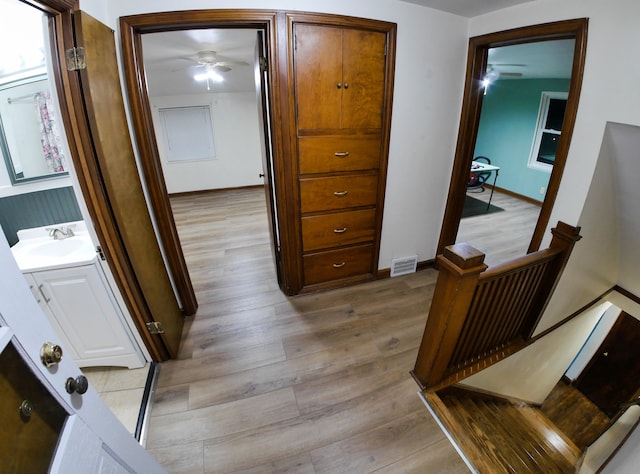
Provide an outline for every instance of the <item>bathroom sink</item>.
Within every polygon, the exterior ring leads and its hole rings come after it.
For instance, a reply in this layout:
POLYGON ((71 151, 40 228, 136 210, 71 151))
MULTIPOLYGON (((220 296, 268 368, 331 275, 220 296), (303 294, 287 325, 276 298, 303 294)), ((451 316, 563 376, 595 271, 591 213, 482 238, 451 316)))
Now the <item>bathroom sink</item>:
POLYGON ((96 251, 93 243, 83 223, 79 226, 75 223, 74 231, 75 235, 64 239, 56 240, 49 236, 48 228, 29 229, 18 232, 19 241, 11 249, 19 268, 24 272, 52 269, 89 264, 96 258, 96 251))
POLYGON ((85 239, 80 238, 80 236, 76 236, 62 240, 54 240, 52 239, 29 246, 27 252, 31 255, 36 257, 55 258, 59 258, 66 257, 75 252, 81 251, 85 247, 89 245, 92 251, 92 244, 85 239))

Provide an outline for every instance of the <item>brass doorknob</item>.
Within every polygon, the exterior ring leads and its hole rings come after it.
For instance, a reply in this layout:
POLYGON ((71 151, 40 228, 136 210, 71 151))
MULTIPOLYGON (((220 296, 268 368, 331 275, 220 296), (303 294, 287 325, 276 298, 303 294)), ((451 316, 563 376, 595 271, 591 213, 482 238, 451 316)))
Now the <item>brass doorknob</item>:
POLYGON ((50 367, 55 365, 59 363, 62 359, 63 352, 60 346, 56 344, 49 342, 45 342, 41 348, 40 353, 40 357, 41 361, 45 367, 50 367))

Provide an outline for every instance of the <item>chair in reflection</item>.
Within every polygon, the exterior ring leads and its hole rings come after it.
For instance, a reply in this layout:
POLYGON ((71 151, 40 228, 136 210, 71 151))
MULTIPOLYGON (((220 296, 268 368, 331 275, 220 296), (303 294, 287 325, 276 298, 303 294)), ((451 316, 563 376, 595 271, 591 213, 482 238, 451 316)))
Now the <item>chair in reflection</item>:
POLYGON ((467 190, 478 190, 475 192, 482 192, 485 190, 484 185, 487 180, 491 175, 491 171, 474 171, 474 163, 482 163, 491 164, 491 160, 489 158, 482 156, 478 156, 473 159, 473 161, 470 172, 470 176, 469 180, 467 184, 467 190))

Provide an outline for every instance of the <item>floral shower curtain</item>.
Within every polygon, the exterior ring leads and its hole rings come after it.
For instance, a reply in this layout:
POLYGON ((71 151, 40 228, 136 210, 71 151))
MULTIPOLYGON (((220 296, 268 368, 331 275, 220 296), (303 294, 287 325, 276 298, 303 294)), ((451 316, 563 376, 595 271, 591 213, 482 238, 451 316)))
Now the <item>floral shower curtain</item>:
POLYGON ((42 148, 49 171, 53 173, 65 171, 66 165, 64 155, 61 148, 60 137, 58 131, 54 113, 51 104, 50 92, 38 92, 35 96, 37 111, 40 123, 41 139, 42 148))

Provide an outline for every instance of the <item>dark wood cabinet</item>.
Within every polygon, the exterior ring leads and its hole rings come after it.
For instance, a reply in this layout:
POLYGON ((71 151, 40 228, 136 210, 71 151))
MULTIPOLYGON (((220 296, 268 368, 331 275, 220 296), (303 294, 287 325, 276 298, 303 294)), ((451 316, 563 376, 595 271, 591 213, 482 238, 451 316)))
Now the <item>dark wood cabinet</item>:
POLYGON ((292 18, 294 91, 292 97, 295 113, 295 133, 296 173, 292 178, 298 195, 299 259, 301 271, 300 290, 306 291, 343 285, 377 277, 377 270, 388 152, 395 43, 395 24, 377 21, 334 16, 301 14, 292 18))

